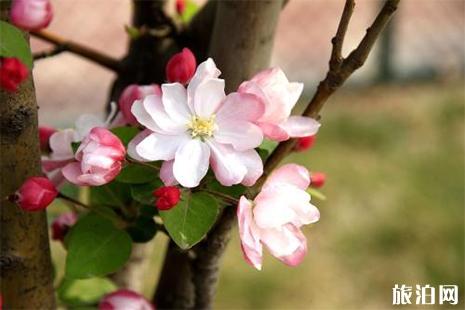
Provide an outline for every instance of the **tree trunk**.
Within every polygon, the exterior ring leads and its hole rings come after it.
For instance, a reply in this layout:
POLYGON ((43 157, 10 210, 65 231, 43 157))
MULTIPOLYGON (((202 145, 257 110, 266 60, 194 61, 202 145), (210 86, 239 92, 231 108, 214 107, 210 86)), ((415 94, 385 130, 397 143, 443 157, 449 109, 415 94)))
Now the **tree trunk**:
MULTIPOLYGON (((269 65, 275 30, 282 5, 282 1, 278 0, 270 1, 221 1, 217 2, 216 14, 209 52, 222 72, 222 77, 226 82, 226 88, 228 92, 234 91, 241 81, 248 79, 255 73, 269 65)), ((210 232, 209 236, 192 250, 193 254, 187 252, 181 253, 175 247, 169 247, 165 260, 162 273, 154 299, 158 307, 166 309, 180 308, 179 305, 172 304, 161 298, 167 294, 173 294, 184 300, 190 300, 194 297, 194 309, 211 309, 218 278, 219 263, 229 239, 229 232, 235 221, 235 212, 230 206, 222 215, 214 229, 210 232), (184 259, 169 260, 174 255, 173 251, 183 255, 184 259), (195 293, 192 297, 192 285, 193 283, 195 293), (170 285, 166 285, 165 281, 170 281, 170 285), (192 284, 184 282, 192 281, 192 284)), ((189 308, 185 304, 183 308, 189 308)))
MULTIPOLYGON (((55 302, 53 286, 53 272, 50 253, 46 215, 45 211, 37 212, 25 212, 12 203, 8 202, 5 198, 16 190, 24 182, 27 177, 41 175, 38 133, 37 106, 32 78, 31 75, 28 80, 22 83, 18 91, 10 94, 0 89, 1 102, 0 107, 0 168, 1 172, 0 181, 1 202, 0 211, 0 231, 1 251, 0 256, 1 278, 1 292, 5 309, 55 309, 55 302)), ((8 3, 4 2, 1 5, 1 19, 6 21, 8 13, 8 3)))

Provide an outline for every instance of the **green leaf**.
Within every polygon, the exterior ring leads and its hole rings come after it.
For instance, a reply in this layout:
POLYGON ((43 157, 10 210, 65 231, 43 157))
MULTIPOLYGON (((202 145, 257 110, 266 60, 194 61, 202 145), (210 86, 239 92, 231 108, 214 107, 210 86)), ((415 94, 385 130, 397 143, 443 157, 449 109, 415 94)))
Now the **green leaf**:
POLYGON ((138 129, 134 127, 115 127, 117 128, 112 128, 111 131, 112 132, 120 139, 125 146, 127 146, 130 141, 139 133, 138 129))
POLYGON ((149 217, 141 216, 133 223, 129 226, 126 230, 129 234, 134 242, 141 243, 147 242, 151 240, 155 235, 157 230, 157 226, 153 218, 149 217))
POLYGON ((124 265, 128 259, 131 253, 131 239, 127 232, 116 228, 112 222, 93 213, 92 212, 79 220, 71 230, 68 240, 68 254, 66 259, 65 278, 76 278, 80 279, 105 275, 116 271, 124 265))
POLYGON ((129 164, 123 168, 120 173, 116 178, 116 180, 123 183, 138 184, 147 183, 153 181, 158 178, 158 172, 153 168, 148 167, 136 164, 129 164))
POLYGON ((153 205, 155 201, 155 199, 153 195, 153 191, 158 188, 164 185, 163 184, 160 179, 158 179, 150 183, 143 184, 139 185, 138 184, 134 185, 131 186, 131 195, 134 200, 142 204, 147 205, 153 205))
POLYGON ((93 205, 103 206, 120 207, 128 206, 131 202, 132 198, 131 199, 130 185, 122 183, 116 181, 112 181, 111 183, 101 186, 93 187, 90 188, 90 204, 93 205))
POLYGON ((73 153, 76 153, 81 143, 82 142, 72 142, 71 145, 73 153))
POLYGON ((318 190, 310 187, 307 190, 307 192, 312 196, 310 197, 314 197, 320 200, 325 200, 327 199, 325 195, 318 190))
POLYGON ((199 6, 194 2, 190 0, 186 0, 185 3, 185 9, 181 16, 181 20, 185 23, 189 23, 190 21, 197 12, 199 8, 199 6))
POLYGON ((262 160, 265 161, 268 157, 271 154, 278 144, 276 141, 273 141, 265 139, 259 147, 258 150, 258 152, 262 160))
POLYGON ((183 199, 179 202, 177 206, 167 211, 159 211, 160 215, 163 220, 166 229, 173 240, 181 249, 188 249, 203 239, 215 222, 219 211, 219 207, 217 201, 208 194, 199 192, 198 193, 183 195, 183 199))
POLYGON ((57 290, 58 296, 62 302, 69 306, 74 306, 74 307, 91 305, 95 304, 105 295, 118 289, 117 287, 111 280, 104 278, 90 278, 88 279, 79 280, 73 279, 64 279, 57 290))
POLYGON ((1 40, 0 47, 0 56, 5 57, 15 57, 19 59, 31 70, 33 61, 31 51, 28 43, 24 37, 22 32, 17 28, 10 24, 0 20, 0 36, 1 40))
POLYGON ((73 184, 67 182, 61 186, 59 190, 62 194, 68 197, 74 198, 75 199, 79 199, 80 187, 77 186, 73 184))
POLYGON ((246 187, 242 185, 224 186, 220 184, 217 180, 213 180, 207 184, 207 188, 214 191, 220 192, 238 199, 243 195, 246 189, 246 187))

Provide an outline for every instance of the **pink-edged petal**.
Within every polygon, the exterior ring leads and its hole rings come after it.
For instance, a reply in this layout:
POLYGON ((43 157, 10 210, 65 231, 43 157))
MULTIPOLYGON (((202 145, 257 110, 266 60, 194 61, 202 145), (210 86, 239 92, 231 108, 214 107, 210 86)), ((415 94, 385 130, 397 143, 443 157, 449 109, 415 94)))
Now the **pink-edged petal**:
POLYGON ((162 99, 163 105, 167 114, 174 120, 179 123, 188 123, 191 113, 187 105, 187 92, 183 85, 179 83, 172 83, 170 84, 162 84, 162 99))
POLYGON ((191 188, 197 186, 208 171, 210 155, 210 150, 207 144, 197 139, 193 139, 180 146, 175 155, 175 160, 173 166, 173 173, 176 179, 182 186, 191 188))
POLYGON ((156 95, 148 95, 143 101, 143 105, 145 109, 155 122, 162 131, 159 133, 168 134, 178 134, 186 130, 186 126, 185 122, 175 119, 171 118, 167 113, 163 105, 161 97, 156 95))
POLYGON ((194 97, 194 107, 196 115, 202 117, 207 118, 214 114, 215 114, 221 103, 225 97, 225 93, 224 91, 225 83, 223 79, 209 79, 199 84, 196 90, 194 97))
POLYGON ((312 118, 300 116, 290 116, 287 121, 279 125, 287 132, 290 137, 304 137, 314 135, 316 134, 320 126, 320 123, 312 118))
POLYGON ((192 113, 194 113, 194 96, 196 92, 198 86, 204 81, 208 79, 217 78, 221 73, 216 66, 214 62, 210 57, 208 59, 200 64, 199 65, 187 88, 188 98, 188 105, 192 113))
POLYGON ((215 132, 214 139, 220 143, 225 144, 231 144, 235 150, 240 151, 244 151, 248 150, 253 149, 261 144, 263 140, 263 133, 259 127, 249 122, 243 121, 232 120, 230 121, 221 123, 217 123, 219 129, 215 132))
POLYGON ((79 162, 73 162, 68 164, 61 170, 64 177, 70 182, 77 185, 84 186, 88 184, 83 183, 79 178, 82 174, 81 167, 79 162))
POLYGON ((57 169, 61 168, 65 166, 69 163, 74 161, 74 157, 71 158, 62 160, 54 160, 46 158, 43 158, 41 161, 42 172, 50 172, 57 169))
POLYGON ((252 208, 252 204, 244 195, 240 199, 237 209, 237 216, 238 220, 239 234, 241 241, 241 248, 243 252, 246 262, 255 268, 261 271, 262 263, 262 246, 259 235, 258 231, 253 221, 252 208))
POLYGON ((216 178, 222 185, 226 186, 230 186, 241 183, 247 173, 247 169, 245 165, 241 161, 237 154, 238 152, 233 149, 232 146, 221 144, 217 142, 213 141, 207 141, 210 147, 212 156, 211 159, 211 165, 216 178))
POLYGON ((225 98, 223 103, 219 109, 217 113, 216 118, 219 123, 224 122, 228 122, 232 120, 241 120, 254 122, 262 116, 265 110, 264 103, 256 96, 250 94, 232 93, 225 98))
POLYGON ((139 156, 139 155, 136 150, 137 145, 142 142, 145 138, 151 134, 152 134, 152 131, 146 129, 137 134, 128 144, 127 152, 130 157, 138 161, 144 162, 145 161, 150 161, 146 159, 139 156))
POLYGON ((242 152, 238 153, 239 158, 240 162, 246 166, 247 172, 243 179, 241 183, 246 186, 253 186, 258 179, 263 173, 263 163, 258 153, 254 150, 248 150, 250 151, 242 152))
POLYGON ((254 201, 256 205, 253 211, 255 220, 259 228, 270 228, 279 227, 287 223, 291 223, 296 217, 294 210, 288 206, 291 199, 295 199, 291 195, 294 193, 278 188, 268 188, 270 189, 263 190, 258 194, 254 201))
POLYGON ((274 229, 262 230, 261 233, 262 241, 269 250, 271 254, 289 266, 296 266, 302 262, 307 252, 307 241, 301 230, 291 224, 289 224, 279 229, 274 229))
POLYGON ((135 149, 137 154, 141 157, 145 159, 150 161, 163 160, 170 160, 174 159, 176 152, 181 146, 189 141, 189 137, 185 134, 177 135, 164 135, 156 133, 153 133, 149 135, 138 144, 135 149))
POLYGON ((160 178, 164 184, 166 186, 170 186, 177 185, 178 183, 174 176, 173 171, 174 160, 169 160, 171 161, 164 161, 162 164, 160 171, 160 178))
POLYGON ((143 104, 143 99, 141 100, 135 100, 131 108, 131 111, 138 123, 139 123, 152 131, 160 132, 162 131, 161 129, 156 123, 152 117, 146 110, 143 104))
POLYGON ((287 132, 282 128, 278 125, 273 124, 269 123, 261 123, 259 122, 258 124, 262 130, 265 137, 271 140, 277 141, 279 142, 287 140, 290 138, 287 132))
POLYGON ((56 132, 50 136, 49 143, 50 147, 52 151, 51 157, 55 160, 60 160, 72 158, 74 157, 74 155, 72 147, 72 143, 78 141, 76 131, 72 129, 67 129, 56 132))
POLYGON ((265 190, 269 185, 284 183, 291 184, 302 190, 306 190, 310 183, 310 176, 308 170, 303 166, 295 164, 285 164, 272 172, 270 176, 267 179, 263 187, 265 190))

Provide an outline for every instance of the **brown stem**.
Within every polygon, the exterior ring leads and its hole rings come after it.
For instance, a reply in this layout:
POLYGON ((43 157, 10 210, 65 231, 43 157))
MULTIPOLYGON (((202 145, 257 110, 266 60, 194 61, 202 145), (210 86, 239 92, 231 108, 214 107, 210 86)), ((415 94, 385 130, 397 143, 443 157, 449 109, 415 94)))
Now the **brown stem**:
MULTIPOLYGON (((50 253, 46 211, 30 212, 24 211, 13 203, 5 199, 0 199, 0 270, 1 274, 0 285, 4 309, 55 309, 55 295, 53 289, 53 270, 50 253)), ((32 76, 22 83, 16 92, 10 92, 0 89, 0 197, 4 197, 17 190, 28 177, 41 175, 38 133, 37 106, 32 76)), ((0 1, 0 19, 8 22, 9 1, 0 1)))
POLYGON ((52 57, 66 51, 66 47, 64 46, 58 45, 53 48, 53 49, 45 51, 37 52, 39 53, 34 53, 33 56, 34 61, 35 61, 47 58, 52 57))
POLYGON ((92 61, 106 68, 116 72, 120 71, 120 64, 119 60, 112 57, 104 54, 87 46, 81 44, 61 37, 48 31, 43 30, 41 31, 35 31, 31 32, 32 35, 45 41, 53 44, 57 46, 61 46, 64 50, 68 51, 92 61))

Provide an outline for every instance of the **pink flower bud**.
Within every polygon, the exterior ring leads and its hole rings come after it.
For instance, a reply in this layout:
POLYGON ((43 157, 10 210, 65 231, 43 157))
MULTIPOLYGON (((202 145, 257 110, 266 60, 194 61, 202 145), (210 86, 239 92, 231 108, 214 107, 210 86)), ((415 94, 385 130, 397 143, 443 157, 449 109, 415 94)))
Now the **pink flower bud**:
POLYGON ((45 209, 57 196, 58 192, 54 185, 48 178, 44 177, 37 177, 29 177, 22 185, 15 194, 16 194, 16 202, 23 210, 28 211, 39 211, 45 209))
POLYGON ((316 139, 316 137, 315 135, 311 135, 306 137, 298 138, 294 150, 298 152, 300 152, 305 151, 309 149, 313 146, 316 139))
POLYGON ((39 30, 48 26, 51 21, 53 16, 53 12, 52 7, 49 0, 13 0, 11 11, 11 20, 13 24, 25 30, 31 31, 32 30, 39 30))
POLYGON ((174 55, 171 58, 168 62, 166 68, 166 75, 169 82, 178 82, 182 84, 187 84, 194 74, 196 69, 196 60, 194 55, 189 48, 184 48, 181 52, 174 55))
POLYGON ((186 7, 186 3, 185 0, 176 0, 176 10, 179 15, 182 15, 184 12, 186 7))
POLYGON ((76 213, 72 212, 69 212, 61 214, 56 218, 55 218, 51 225, 52 231, 52 239, 55 240, 61 241, 63 242, 65 236, 71 227, 76 223, 78 218, 76 213))
POLYGON ((120 289, 103 297, 99 304, 99 310, 131 310, 129 309, 138 310, 155 310, 155 307, 146 299, 141 295, 137 293, 130 290, 124 289, 120 289))
POLYGON ((54 128, 45 126, 40 126, 39 129, 39 138, 41 151, 45 152, 49 152, 50 150, 50 143, 49 145, 50 136, 56 132, 58 131, 54 128))
POLYGON ((0 58, 0 87, 8 91, 13 92, 17 90, 20 83, 24 81, 28 75, 28 69, 19 59, 15 58, 0 58))
POLYGON ((146 85, 139 85, 133 84, 126 87, 122 93, 118 101, 119 107, 125 119, 126 123, 133 125, 137 125, 138 123, 131 111, 131 108, 134 102, 134 101, 143 99, 149 95, 161 95, 161 89, 158 84, 146 85))
POLYGON ((99 186, 110 182, 120 173, 122 166, 122 162, 125 156, 125 148, 119 138, 107 129, 102 127, 94 127, 86 137, 82 141, 75 155, 77 162, 73 162, 66 165, 62 170, 63 176, 71 183, 82 186, 99 186))
POLYGON ((311 181, 310 186, 311 187, 316 188, 320 188, 325 184, 326 178, 326 174, 321 172, 312 172, 310 176, 311 181))
POLYGON ((160 210, 168 210, 172 208, 179 202, 181 194, 180 190, 177 187, 173 186, 165 186, 157 189, 153 192, 153 195, 157 198, 158 198, 156 202, 156 207, 160 210))

